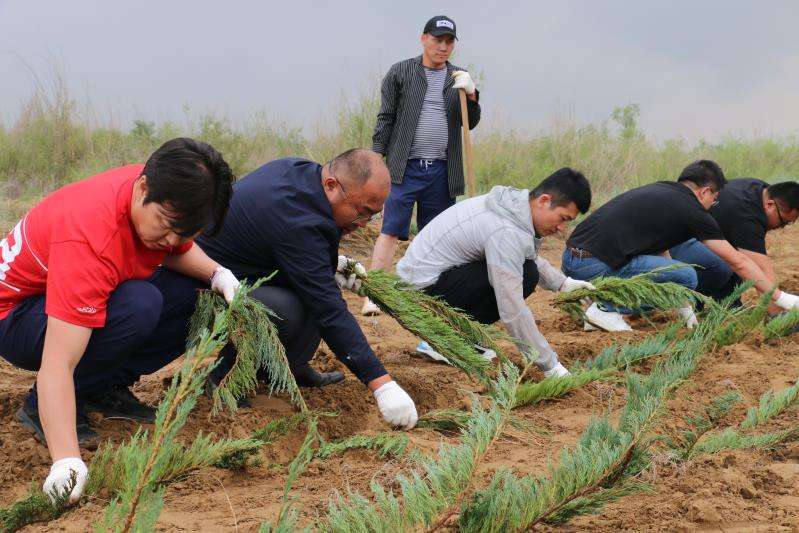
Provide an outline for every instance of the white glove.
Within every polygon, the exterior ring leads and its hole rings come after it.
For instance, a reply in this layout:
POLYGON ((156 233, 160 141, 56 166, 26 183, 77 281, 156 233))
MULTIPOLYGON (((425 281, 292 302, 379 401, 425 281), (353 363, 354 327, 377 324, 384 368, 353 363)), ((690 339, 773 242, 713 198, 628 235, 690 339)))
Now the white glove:
POLYGON ((571 375, 568 369, 567 369, 559 362, 549 370, 544 371, 545 378, 556 377, 565 377, 571 375))
POLYGON ((799 297, 795 295, 790 294, 782 290, 781 293, 774 303, 778 306, 785 310, 790 310, 795 308, 799 308, 799 297))
POLYGON ((56 502, 57 495, 63 495, 71 486, 72 488, 69 499, 70 504, 76 503, 80 499, 87 481, 88 475, 88 471, 87 467, 81 458, 71 457, 60 459, 52 464, 50 471, 43 485, 43 490, 54 505, 56 502), (75 485, 72 487, 72 472, 75 472, 75 485))
POLYGON ((215 269, 211 279, 211 289, 222 295, 228 304, 230 304, 240 286, 240 282, 229 269, 220 266, 215 269))
POLYGON ((367 274, 366 270, 361 263, 343 255, 339 255, 336 271, 334 277, 340 289, 348 289, 356 293, 360 293, 361 287, 361 277, 365 278, 367 274))
POLYGON ((398 426, 408 430, 412 429, 417 423, 418 417, 414 402, 408 394, 393 380, 384 384, 374 391, 374 396, 384 420, 393 426, 398 426))
POLYGON ((467 71, 456 71, 451 75, 456 79, 452 87, 456 89, 464 89, 465 93, 471 95, 475 93, 476 88, 475 84, 470 75, 467 71))
POLYGON ((570 292, 579 289, 583 289, 596 290, 596 287, 591 283, 586 281, 578 280, 568 277, 566 277, 561 286, 559 290, 562 292, 570 292))
POLYGON ((698 320, 692 307, 688 306, 677 309, 679 314, 686 322, 686 328, 691 329, 698 325, 698 320))

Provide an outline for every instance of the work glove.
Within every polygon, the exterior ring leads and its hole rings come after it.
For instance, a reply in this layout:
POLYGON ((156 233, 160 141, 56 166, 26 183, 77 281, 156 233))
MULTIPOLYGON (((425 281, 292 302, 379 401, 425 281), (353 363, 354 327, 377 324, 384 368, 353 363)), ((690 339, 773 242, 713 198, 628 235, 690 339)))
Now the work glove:
POLYGON ((789 310, 799 308, 799 297, 795 295, 788 293, 782 290, 781 293, 774 303, 778 306, 785 310, 789 310))
POLYGON ((591 283, 586 281, 578 280, 568 277, 566 277, 558 291, 565 292, 570 292, 579 289, 583 289, 596 290, 596 287, 591 283))
POLYGON ((687 329, 692 329, 698 325, 698 320, 692 307, 688 306, 686 307, 682 307, 678 309, 678 313, 685 320, 687 329))
POLYGON ((378 408, 382 415, 385 421, 394 426, 398 426, 408 430, 412 429, 417 423, 418 417, 415 405, 410 396, 394 381, 391 381, 382 385, 374 391, 374 396, 377 402, 378 408))
POLYGON ((365 278, 367 274, 366 270, 361 263, 354 260, 344 255, 339 255, 336 271, 334 277, 340 289, 348 289, 358 294, 361 294, 361 278, 365 278))
POLYGON ((568 369, 567 369, 558 361, 550 370, 544 371, 545 378, 556 377, 565 377, 571 375, 568 369))
POLYGON ((476 89, 475 84, 470 75, 467 71, 455 71, 452 75, 455 81, 452 87, 456 89, 464 89, 466 94, 471 95, 475 93, 476 89))
POLYGON ((52 503, 56 503, 58 496, 62 496, 72 487, 69 498, 69 504, 75 503, 80 499, 87 481, 88 475, 88 470, 86 465, 81 458, 75 457, 67 457, 54 462, 51 467, 50 472, 43 485, 43 491, 49 498, 52 503), (73 471, 75 475, 75 484, 72 486, 72 481, 73 471))
POLYGON ((227 268, 219 266, 215 270, 211 278, 211 289, 223 296, 226 302, 230 304, 240 286, 240 283, 233 273, 227 268))

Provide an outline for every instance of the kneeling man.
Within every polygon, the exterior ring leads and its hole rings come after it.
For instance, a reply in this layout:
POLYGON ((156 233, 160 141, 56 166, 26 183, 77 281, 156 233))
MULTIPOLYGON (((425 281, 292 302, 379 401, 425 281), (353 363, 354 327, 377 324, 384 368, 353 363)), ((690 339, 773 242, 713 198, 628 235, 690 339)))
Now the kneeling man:
MULTIPOLYGON (((590 184, 582 174, 569 168, 562 168, 545 179, 533 191, 497 185, 487 194, 463 201, 449 208, 430 222, 413 240, 397 266, 398 275, 413 286, 440 297, 452 306, 462 309, 481 323, 490 324, 500 319, 522 350, 532 348, 538 352, 537 364, 547 377, 568 375, 553 349, 538 329, 533 315, 525 301, 540 281, 544 289, 568 291, 583 287, 594 288, 590 283, 568 278, 537 253, 542 238, 564 229, 568 223, 589 209, 591 200, 590 184)), ((436 358, 430 347, 423 342, 418 349, 436 358)))

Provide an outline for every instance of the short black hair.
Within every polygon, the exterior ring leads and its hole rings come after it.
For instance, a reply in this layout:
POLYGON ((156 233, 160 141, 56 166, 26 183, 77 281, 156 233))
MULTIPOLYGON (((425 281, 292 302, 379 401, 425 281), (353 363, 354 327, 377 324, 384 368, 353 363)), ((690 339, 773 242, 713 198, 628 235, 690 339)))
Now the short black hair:
POLYGON ((708 186, 712 187, 717 191, 723 189, 728 182, 721 168, 716 162, 709 160, 698 160, 693 162, 684 168, 677 180, 679 182, 689 181, 699 187, 704 187, 708 186))
POLYGON ((770 185, 767 189, 770 198, 778 202, 784 208, 791 210, 799 209, 799 183, 792 181, 788 181, 770 185))
POLYGON ((573 201, 580 212, 585 214, 590 208, 592 196, 590 184, 583 174, 567 166, 556 171, 546 178, 530 192, 530 197, 534 198, 548 193, 552 198, 552 207, 566 206, 573 201))
POLYGON ((142 174, 146 177, 147 191, 144 203, 154 202, 163 205, 172 220, 172 229, 181 236, 187 237, 195 234, 204 228, 208 228, 208 234, 213 235, 220 230, 226 216, 233 191, 232 187, 235 177, 229 166, 220 153, 207 143, 188 138, 176 138, 166 142, 153 153, 147 161, 142 174))

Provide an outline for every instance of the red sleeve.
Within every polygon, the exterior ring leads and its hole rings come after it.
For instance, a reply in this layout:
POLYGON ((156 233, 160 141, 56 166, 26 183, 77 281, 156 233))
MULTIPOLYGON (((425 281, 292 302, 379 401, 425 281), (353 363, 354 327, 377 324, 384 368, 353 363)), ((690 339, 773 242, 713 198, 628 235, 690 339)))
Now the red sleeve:
POLYGON ((119 276, 115 267, 107 260, 97 255, 87 243, 79 241, 68 241, 51 244, 48 267, 45 311, 47 315, 75 325, 92 328, 99 328, 105 326, 107 300, 110 294, 119 285, 119 276))
POLYGON ((185 253, 193 247, 194 241, 190 241, 178 247, 172 248, 169 250, 169 254, 180 255, 185 253))

